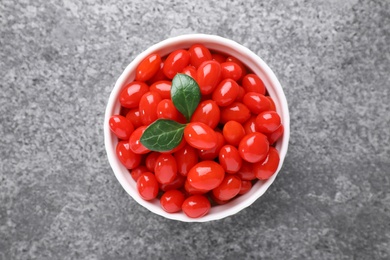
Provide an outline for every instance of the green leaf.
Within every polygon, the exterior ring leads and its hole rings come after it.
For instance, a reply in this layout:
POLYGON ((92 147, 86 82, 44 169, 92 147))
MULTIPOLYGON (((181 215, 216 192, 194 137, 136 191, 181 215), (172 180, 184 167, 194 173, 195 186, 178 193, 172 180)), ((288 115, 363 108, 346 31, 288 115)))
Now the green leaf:
POLYGON ((164 119, 159 119, 147 127, 142 136, 140 140, 143 145, 150 150, 160 152, 172 150, 174 148, 179 145, 183 137, 183 132, 186 125, 177 122, 172 120, 164 119))
POLYGON ((200 101, 201 97, 201 93, 198 85, 196 81, 191 77, 185 74, 176 74, 172 81, 171 92, 171 98, 177 110, 181 112, 185 117, 188 123, 191 117, 198 105, 200 101))

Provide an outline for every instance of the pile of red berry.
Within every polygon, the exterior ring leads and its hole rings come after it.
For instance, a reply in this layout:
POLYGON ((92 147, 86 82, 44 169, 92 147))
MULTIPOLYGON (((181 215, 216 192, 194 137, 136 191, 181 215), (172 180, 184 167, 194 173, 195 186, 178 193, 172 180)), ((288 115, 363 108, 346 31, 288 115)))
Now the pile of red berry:
POLYGON ((120 161, 130 172, 137 185, 140 196, 146 200, 160 199, 161 207, 167 212, 172 213, 182 211, 191 218, 201 217, 208 213, 212 205, 223 204, 249 191, 255 181, 269 179, 276 171, 279 164, 279 153, 274 147, 275 142, 283 135, 284 129, 274 103, 270 97, 261 79, 250 71, 241 61, 228 55, 212 51, 201 44, 194 44, 187 50, 183 49, 175 50, 165 57, 161 57, 156 53, 149 55, 137 67, 135 80, 124 87, 120 94, 119 101, 122 107, 120 114, 112 116, 109 121, 111 131, 118 137, 119 141, 116 148, 116 153, 120 161))

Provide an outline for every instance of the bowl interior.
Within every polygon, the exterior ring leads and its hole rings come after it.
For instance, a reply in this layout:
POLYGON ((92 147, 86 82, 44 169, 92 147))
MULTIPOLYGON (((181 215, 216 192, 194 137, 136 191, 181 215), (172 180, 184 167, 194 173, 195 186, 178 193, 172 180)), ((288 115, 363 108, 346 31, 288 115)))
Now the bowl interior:
POLYGON ((265 192, 275 179, 283 163, 287 151, 289 136, 289 115, 286 98, 278 80, 272 71, 262 59, 245 47, 233 41, 217 36, 211 35, 196 34, 192 35, 185 35, 168 39, 152 46, 136 57, 126 68, 117 81, 110 96, 106 110, 104 124, 105 144, 108 157, 111 166, 118 180, 129 195, 131 195, 137 202, 151 211, 166 218, 189 222, 202 222, 220 219, 234 214, 250 205, 265 192), (280 162, 277 172, 269 179, 265 181, 258 181, 249 192, 237 198, 226 204, 212 207, 210 211, 206 216, 196 219, 189 218, 183 213, 167 213, 161 209, 160 204, 158 200, 148 201, 143 200, 139 195, 137 190, 136 183, 132 178, 128 171, 119 161, 116 156, 115 150, 118 140, 110 131, 108 121, 111 116, 120 112, 120 104, 118 99, 121 89, 128 83, 134 80, 136 67, 145 57, 156 51, 160 56, 164 56, 177 49, 188 49, 193 43, 199 43, 204 44, 207 48, 233 56, 239 59, 249 68, 263 80, 269 94, 275 102, 276 109, 279 114, 284 125, 284 135, 276 142, 276 148, 279 152, 280 158, 280 162))

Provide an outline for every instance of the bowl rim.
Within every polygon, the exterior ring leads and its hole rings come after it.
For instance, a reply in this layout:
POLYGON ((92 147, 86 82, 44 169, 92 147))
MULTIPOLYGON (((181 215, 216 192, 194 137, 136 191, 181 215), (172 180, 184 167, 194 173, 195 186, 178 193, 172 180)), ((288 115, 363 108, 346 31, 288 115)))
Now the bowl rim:
MULTIPOLYGON (((221 219, 235 214, 251 205, 267 191, 274 181, 282 167, 287 152, 290 134, 290 122, 289 111, 286 97, 279 81, 274 73, 268 65, 256 54, 244 46, 232 40, 224 38, 220 36, 207 34, 187 34, 169 38, 159 42, 151 46, 139 54, 130 62, 117 80, 110 94, 105 111, 104 124, 104 140, 108 161, 118 181, 128 194, 139 204, 156 214, 169 219, 187 222, 204 222, 221 219), (131 73, 144 58, 153 52, 157 52, 169 46, 179 46, 189 42, 193 43, 209 43, 226 46, 235 50, 255 63, 263 71, 267 81, 273 86, 274 93, 280 102, 277 106, 278 114, 282 113, 281 117, 284 127, 284 133, 281 139, 278 151, 279 151, 280 161, 277 171, 266 181, 258 181, 261 185, 259 190, 257 190, 250 196, 248 196, 236 203, 231 207, 225 207, 222 211, 212 212, 213 208, 226 206, 227 204, 213 207, 208 214, 200 218, 189 218, 182 212, 172 214, 154 206, 151 202, 143 200, 129 185, 129 181, 134 181, 128 173, 126 177, 122 173, 124 168, 128 171, 119 161, 116 156, 116 152, 113 145, 114 139, 109 127, 109 119, 115 109, 120 107, 117 97, 125 84, 131 77, 131 73)), ((241 196, 243 198, 246 194, 241 196)))

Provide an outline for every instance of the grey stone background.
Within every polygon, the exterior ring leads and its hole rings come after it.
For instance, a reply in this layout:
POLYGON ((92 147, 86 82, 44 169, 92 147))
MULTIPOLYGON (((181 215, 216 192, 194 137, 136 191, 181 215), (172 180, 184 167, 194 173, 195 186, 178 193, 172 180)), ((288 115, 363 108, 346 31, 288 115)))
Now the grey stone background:
POLYGON ((307 259, 390 259, 390 97, 390 5, 390 1, 336 1, 254 1, 222 0, 213 2, 192 0, 172 1, 108 1, 0 0, 0 15, 0 259, 307 259), (128 196, 118 183, 108 163, 103 143, 103 119, 105 106, 114 83, 129 62, 149 46, 166 38, 187 33, 202 33, 215 34, 232 39, 248 47, 266 61, 278 77, 285 91, 291 112, 291 142, 283 169, 270 190, 250 207, 236 215, 219 221, 195 224, 176 222, 151 214, 128 196))

